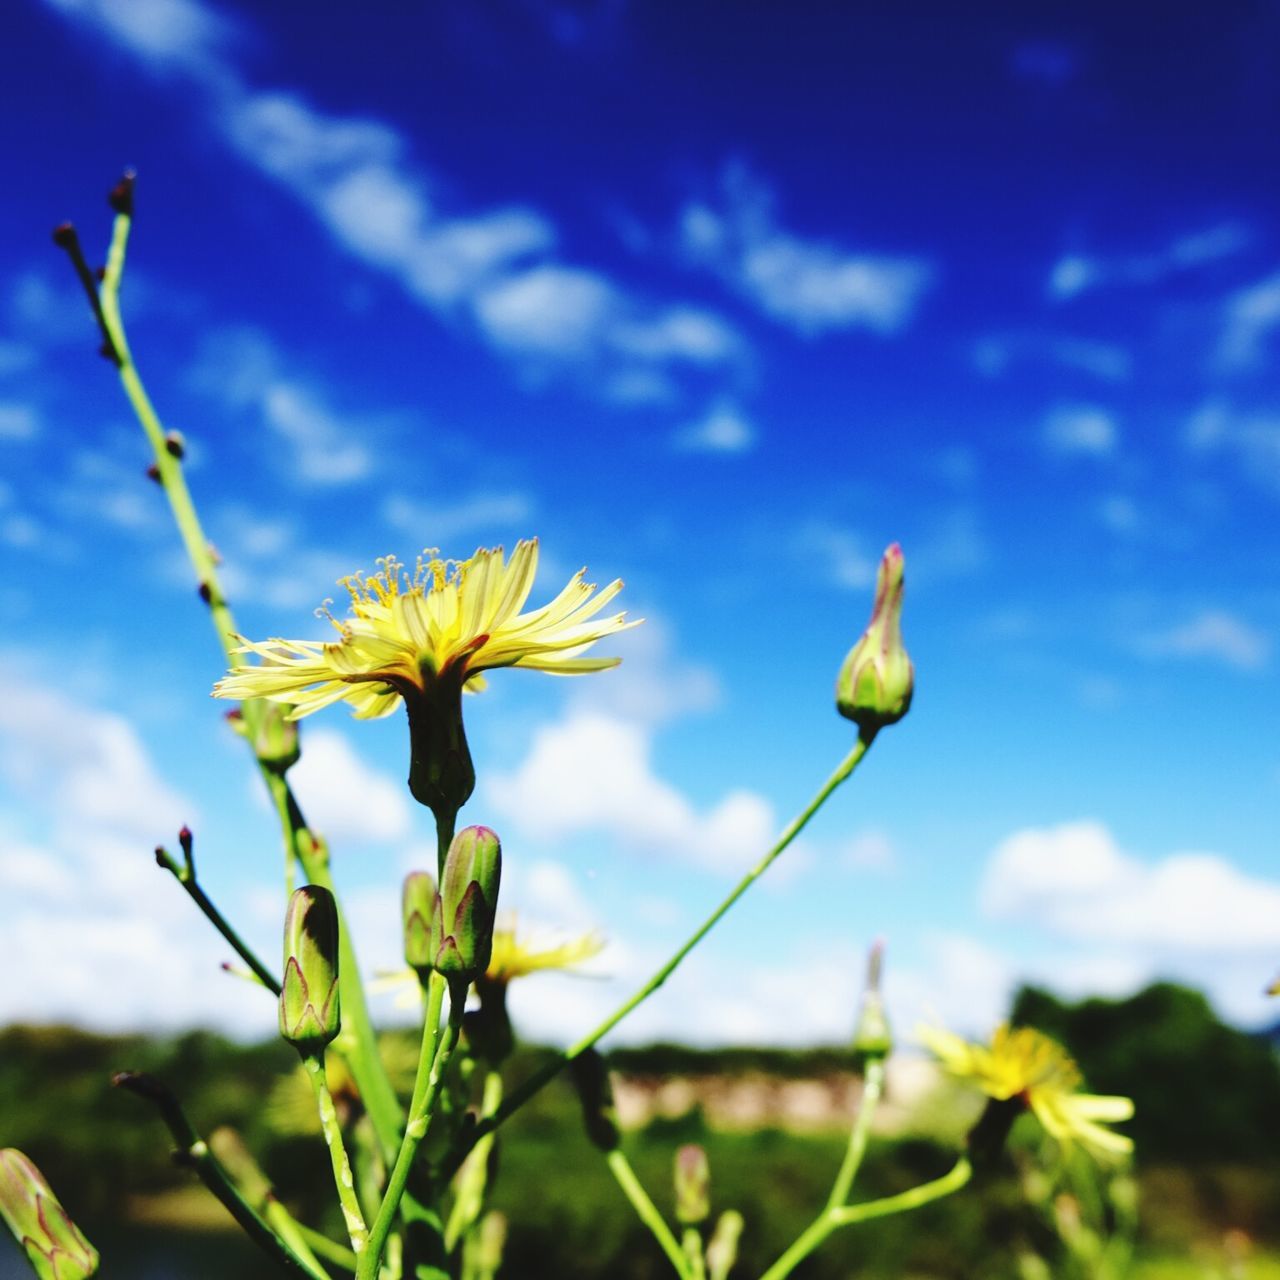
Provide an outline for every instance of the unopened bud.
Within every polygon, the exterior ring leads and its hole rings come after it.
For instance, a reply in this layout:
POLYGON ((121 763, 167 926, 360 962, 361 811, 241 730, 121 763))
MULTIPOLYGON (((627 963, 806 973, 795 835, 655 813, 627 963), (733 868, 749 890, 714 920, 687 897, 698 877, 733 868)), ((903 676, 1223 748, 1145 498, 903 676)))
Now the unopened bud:
POLYGON ((69 251, 77 244, 78 238, 74 225, 68 221, 62 223, 55 227, 52 233, 52 238, 55 245, 60 248, 69 251))
POLYGON ((161 477, 160 470, 157 464, 153 462, 149 464, 145 471, 147 478, 156 483, 161 483, 161 477))
POLYGON ((728 1210, 720 1215, 706 1249, 705 1256, 708 1280, 726 1280, 737 1259, 738 1246, 744 1223, 741 1213, 735 1210, 728 1210))
POLYGON ((710 1174, 709 1163, 705 1150, 696 1144, 687 1144, 680 1147, 675 1155, 674 1170, 675 1212, 677 1221, 683 1225, 696 1226, 705 1221, 710 1212, 710 1174))
POLYGON ((280 1035, 304 1055, 317 1054, 338 1035, 340 1024, 338 969, 338 927, 336 903, 331 892, 320 886, 310 885, 297 889, 291 896, 286 916, 284 935, 284 977, 279 1004, 280 1035))
POLYGON ((492 1209, 482 1219, 474 1236, 475 1241, 474 1270, 481 1276, 495 1276, 501 1267, 507 1238, 507 1220, 504 1214, 492 1209))
POLYGON ((464 829, 454 837, 445 859, 432 920, 431 949, 434 968, 449 978, 473 980, 485 972, 490 961, 501 867, 501 848, 497 835, 487 827, 473 826, 464 829))
POLYGON ((186 451, 185 437, 178 430, 170 430, 165 434, 164 442, 166 451, 177 460, 183 459, 186 451))
POLYGON ((883 959, 883 943, 878 941, 872 946, 869 956, 867 978, 854 1031, 853 1050, 859 1066, 864 1069, 869 1062, 883 1060, 891 1053, 893 1046, 892 1034, 881 994, 881 974, 883 959))
POLYGON ((433 953, 431 943, 431 922, 434 916, 437 894, 435 878, 427 872, 413 872, 405 877, 402 894, 402 911, 405 961, 423 977, 433 968, 433 953))
POLYGON ((896 542, 885 551, 878 571, 875 598, 871 619, 866 630, 845 659, 836 683, 836 703, 840 713, 857 724, 864 734, 871 734, 903 717, 910 707, 914 689, 914 668, 903 646, 900 626, 904 584, 904 558, 900 547, 896 542))
POLYGON ((606 1153, 615 1150, 620 1144, 616 1110, 608 1070, 603 1058, 595 1049, 589 1049, 573 1058, 570 1064, 570 1077, 579 1097, 588 1138, 598 1149, 606 1153))
POLYGON ((287 719, 288 708, 275 703, 261 702, 258 707, 253 722, 252 745, 259 764, 274 774, 283 775, 300 759, 299 723, 287 719))
POLYGON ((0 1150, 0 1213, 40 1280, 86 1280, 98 1271, 99 1255, 68 1216, 36 1166, 17 1149, 0 1150))
POLYGON ((108 203, 114 212, 127 216, 132 217, 134 209, 133 202, 133 190, 136 176, 133 170, 127 170, 108 194, 108 203))

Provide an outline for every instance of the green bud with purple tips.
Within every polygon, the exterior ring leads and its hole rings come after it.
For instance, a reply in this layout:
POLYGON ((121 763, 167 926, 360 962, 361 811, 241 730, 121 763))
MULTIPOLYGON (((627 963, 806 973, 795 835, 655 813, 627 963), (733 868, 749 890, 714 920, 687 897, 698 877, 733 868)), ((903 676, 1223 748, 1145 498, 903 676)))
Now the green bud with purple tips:
POLYGON ((310 885, 297 889, 291 896, 286 916, 284 936, 284 976, 279 1006, 281 1036, 305 1056, 317 1054, 337 1036, 340 1029, 338 970, 338 924, 336 904, 332 893, 320 886, 310 885))

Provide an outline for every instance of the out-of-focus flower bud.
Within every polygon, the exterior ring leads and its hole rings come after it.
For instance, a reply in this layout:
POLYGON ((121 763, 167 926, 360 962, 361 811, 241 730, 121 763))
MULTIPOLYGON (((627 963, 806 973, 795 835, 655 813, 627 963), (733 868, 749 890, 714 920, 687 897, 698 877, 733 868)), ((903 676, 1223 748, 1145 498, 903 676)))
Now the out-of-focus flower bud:
POLYGON ((675 1214, 678 1222, 687 1226, 697 1226, 706 1220, 710 1212, 710 1174, 709 1163, 705 1150, 696 1144, 687 1144, 680 1147, 675 1155, 674 1170, 675 1214))
POLYGON ((431 946, 431 924, 434 914, 437 895, 435 878, 427 872, 411 872, 405 877, 402 894, 402 911, 405 960, 423 979, 433 966, 433 954, 431 946))
POLYGON ((600 1150, 607 1153, 619 1148, 620 1141, 615 1104, 607 1067, 603 1058, 595 1049, 589 1049, 572 1059, 569 1069, 571 1078, 580 1100, 586 1132, 591 1142, 600 1150))
POLYGON ((431 948, 434 968, 450 979, 471 981, 484 973, 490 961, 501 868, 501 847, 497 835, 487 827, 472 825, 455 836, 446 855, 432 921, 431 948))
POLYGON ((705 1253, 708 1280, 726 1280, 737 1259, 738 1245, 744 1224, 743 1216, 737 1210, 728 1210, 720 1215, 705 1253))
POLYGON ((881 995, 881 975, 883 960, 883 943, 878 940, 873 945, 869 954, 867 979, 860 1006, 854 1034, 853 1051, 860 1068, 864 1069, 869 1062, 883 1060, 891 1053, 893 1045, 892 1034, 881 995))
POLYGON ((297 889, 291 896, 286 916, 284 936, 284 977, 279 1006, 281 1035, 304 1055, 317 1054, 338 1035, 340 1024, 338 969, 338 925, 336 904, 332 894, 323 887, 311 885, 297 889))
POLYGON ((98 1271, 99 1255, 68 1216, 38 1169, 23 1153, 15 1149, 0 1150, 0 1215, 23 1250, 40 1280, 86 1280, 98 1271))
POLYGON ((904 559, 900 546, 896 542, 885 551, 878 571, 875 598, 871 619, 866 630, 845 659, 836 683, 836 703, 840 713, 857 724, 865 736, 903 718, 910 706, 914 689, 914 668, 902 643, 900 622, 904 585, 904 559))
POLYGON ((251 1206, 260 1211, 274 1193, 270 1182, 259 1166, 238 1132, 227 1126, 220 1126, 209 1135, 208 1144, 214 1156, 251 1206))
POLYGON ((490 1211, 482 1219, 477 1230, 468 1237, 468 1274, 475 1274, 483 1280, 495 1276, 501 1267, 507 1236, 507 1219, 500 1211, 490 1211))

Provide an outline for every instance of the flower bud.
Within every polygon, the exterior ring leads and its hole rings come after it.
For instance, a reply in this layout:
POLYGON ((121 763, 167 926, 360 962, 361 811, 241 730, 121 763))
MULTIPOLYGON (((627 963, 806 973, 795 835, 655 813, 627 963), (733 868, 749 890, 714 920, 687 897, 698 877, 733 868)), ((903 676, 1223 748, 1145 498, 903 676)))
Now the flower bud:
POLYGON ((867 979, 854 1032, 853 1051, 859 1066, 864 1069, 869 1062, 882 1060, 890 1054, 893 1046, 892 1033, 884 1007, 880 989, 883 954, 883 942, 877 941, 872 947, 869 955, 867 979))
POLYGON ((23 1250, 39 1280, 86 1280, 98 1271, 99 1255, 70 1219, 39 1171, 24 1154, 15 1149, 0 1150, 0 1215, 23 1250))
POLYGON ((588 1049, 571 1060, 569 1068, 572 1082, 578 1094, 588 1139, 600 1150, 607 1153, 618 1148, 620 1141, 615 1104, 607 1067, 602 1056, 595 1049, 588 1049))
POLYGON ((726 1280, 737 1259, 738 1245, 744 1222, 742 1215, 737 1210, 728 1210, 720 1215, 705 1253, 708 1280, 726 1280))
POLYGON ((435 878, 427 872, 412 872, 404 878, 402 896, 402 911, 405 962, 424 978, 433 966, 433 953, 431 945, 431 927, 437 895, 435 878))
POLYGON ((497 835, 487 827, 471 826, 455 835, 445 858, 432 921, 431 952, 435 969, 450 979, 473 980, 484 973, 490 961, 501 867, 501 848, 497 835))
POLYGON ((902 644, 900 624, 904 584, 904 558, 900 547, 896 542, 885 551, 878 572, 875 598, 871 619, 866 630, 845 659, 836 683, 836 703, 840 713, 857 724, 864 734, 871 734, 903 717, 910 707, 914 688, 914 668, 902 644))
POLYGON ((332 893, 320 886, 310 885, 297 889, 291 896, 286 916, 284 936, 284 977, 279 1006, 281 1036, 304 1055, 317 1054, 338 1035, 340 1027, 338 972, 338 932, 337 909, 332 893))
POLYGON ((687 1226, 695 1226, 705 1221, 710 1212, 710 1176, 709 1163, 705 1150, 696 1144, 687 1144, 680 1147, 676 1154, 674 1168, 675 1214, 678 1222, 687 1226))

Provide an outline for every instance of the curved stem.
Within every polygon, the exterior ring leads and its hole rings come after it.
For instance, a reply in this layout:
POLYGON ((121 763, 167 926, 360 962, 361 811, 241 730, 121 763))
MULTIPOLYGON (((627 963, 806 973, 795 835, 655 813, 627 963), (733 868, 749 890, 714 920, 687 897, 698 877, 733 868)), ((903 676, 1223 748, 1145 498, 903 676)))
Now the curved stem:
POLYGON ((885 1066, 883 1058, 873 1058, 867 1062, 863 1091, 858 1114, 851 1130, 849 1144, 826 1205, 827 1211, 844 1206, 865 1153, 872 1121, 882 1093, 885 1074, 885 1066))
POLYGON ((480 1122, 472 1132, 470 1143, 454 1155, 446 1171, 452 1173, 475 1142, 499 1126, 561 1071, 568 1063, 591 1047, 662 986, 680 964, 795 838, 837 787, 851 775, 867 752, 875 736, 873 731, 861 735, 854 747, 829 777, 810 802, 786 827, 777 841, 745 875, 728 895, 649 981, 593 1030, 555 1057, 516 1088, 491 1119, 480 1122))
POLYGON ((337 1194, 352 1248, 358 1260, 367 1245, 368 1232, 356 1194, 354 1180, 332 1097, 327 1085, 322 1053, 303 1055, 303 1063, 315 1091, 323 1137, 329 1151, 337 1194))
POLYGON ((828 1209, 803 1233, 762 1276, 760 1280, 783 1280, 836 1229, 856 1223, 916 1209, 961 1189, 972 1177, 972 1167, 966 1157, 961 1157, 955 1166, 942 1177, 902 1193, 857 1205, 828 1209))
POLYGON ((450 1012, 447 1026, 434 1055, 419 1106, 411 1110, 403 1139, 385 1191, 383 1201, 370 1232, 368 1247, 361 1257, 356 1280, 376 1280, 382 1253, 400 1204, 415 1156, 428 1131, 433 1107, 444 1074, 459 1039, 465 1008, 465 984, 458 984, 450 989, 450 1012))
POLYGON ((610 1170, 640 1219, 649 1229, 663 1250, 681 1280, 692 1280, 689 1262, 683 1250, 640 1182, 620 1148, 615 1148, 607 1153, 606 1159, 610 1170))

